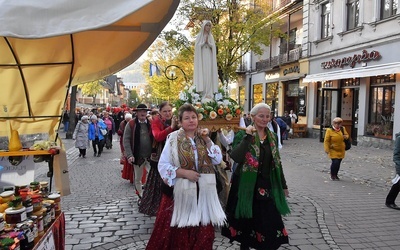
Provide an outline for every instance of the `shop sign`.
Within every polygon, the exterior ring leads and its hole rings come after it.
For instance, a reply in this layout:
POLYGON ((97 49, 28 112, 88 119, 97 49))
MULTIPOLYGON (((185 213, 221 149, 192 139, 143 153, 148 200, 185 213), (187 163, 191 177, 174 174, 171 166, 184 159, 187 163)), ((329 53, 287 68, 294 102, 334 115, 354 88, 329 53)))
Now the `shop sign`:
POLYGON ((1 168, 0 173, 0 186, 2 187, 17 186, 21 186, 34 181, 35 164, 33 160, 33 156, 22 156, 16 157, 6 156, 4 157, 0 157, 0 164, 1 168))
POLYGON ((381 58, 381 54, 377 51, 373 51, 369 52, 367 50, 363 50, 361 54, 354 54, 353 56, 345 57, 344 57, 340 59, 331 59, 331 61, 323 62, 321 64, 321 68, 325 69, 338 68, 342 68, 345 66, 349 66, 353 69, 355 67, 356 63, 360 63, 373 60, 377 60, 381 58))
POLYGON ((292 67, 286 68, 283 70, 283 75, 286 76, 287 74, 294 73, 300 73, 300 67, 297 65, 292 67))
POLYGON ((266 74, 265 79, 267 80, 278 79, 280 77, 279 73, 274 73, 272 74, 266 74))
POLYGON ((299 87, 298 94, 298 110, 297 115, 304 116, 306 116, 306 99, 307 87, 303 86, 305 87, 299 87))

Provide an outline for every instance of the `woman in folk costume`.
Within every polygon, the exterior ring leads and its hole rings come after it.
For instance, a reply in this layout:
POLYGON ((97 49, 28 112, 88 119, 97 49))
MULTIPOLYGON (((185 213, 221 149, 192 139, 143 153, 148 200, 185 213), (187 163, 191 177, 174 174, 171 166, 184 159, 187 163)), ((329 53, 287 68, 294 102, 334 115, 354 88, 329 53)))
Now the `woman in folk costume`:
POLYGON ((239 164, 232 177, 232 182, 227 204, 226 209, 227 219, 228 223, 222 229, 222 235, 227 237, 232 241, 237 241, 241 243, 240 249, 278 249, 280 245, 288 243, 288 235, 282 220, 282 216, 291 213, 285 196, 288 196, 288 190, 283 172, 279 153, 277 137, 275 133, 270 131, 267 126, 271 118, 271 112, 270 108, 267 104, 261 103, 254 106, 250 113, 252 118, 253 124, 248 126, 245 131, 239 131, 235 136, 231 156, 233 160, 239 164))
POLYGON ((158 210, 162 194, 161 190, 162 180, 160 175, 158 171, 158 164, 161 153, 164 147, 167 136, 178 128, 177 123, 176 117, 173 117, 172 106, 169 102, 164 102, 159 105, 159 114, 153 116, 151 125, 152 133, 154 138, 153 143, 153 151, 150 158, 150 166, 151 166, 146 183, 146 187, 143 192, 143 196, 139 205, 139 212, 151 216, 155 216, 158 210))
POLYGON ((194 75, 193 82, 195 86, 197 92, 202 93, 203 99, 214 99, 214 93, 218 93, 218 78, 216 50, 216 45, 213 36, 211 32, 211 22, 208 20, 204 20, 201 27, 200 33, 197 35, 195 43, 194 66, 194 75))
POLYGON ((208 135, 208 129, 198 130, 198 115, 195 108, 188 103, 179 108, 178 115, 181 128, 169 134, 160 158, 158 168, 161 176, 164 181, 162 187, 163 194, 152 234, 146 249, 152 250, 157 249, 207 250, 212 249, 213 243, 215 237, 214 226, 221 226, 225 221, 225 214, 219 201, 216 186, 216 182, 213 165, 218 164, 223 160, 220 148, 212 142, 208 135))

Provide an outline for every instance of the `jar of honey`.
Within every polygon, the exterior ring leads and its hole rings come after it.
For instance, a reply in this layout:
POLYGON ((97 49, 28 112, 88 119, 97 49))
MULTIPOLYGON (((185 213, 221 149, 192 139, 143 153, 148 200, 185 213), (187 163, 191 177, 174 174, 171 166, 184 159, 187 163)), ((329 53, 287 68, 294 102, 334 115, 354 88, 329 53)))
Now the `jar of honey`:
POLYGON ((40 211, 42 208, 42 200, 43 200, 41 195, 39 194, 35 194, 31 196, 33 209, 33 212, 40 211))
POLYGON ((5 191, 1 193, 0 192, 0 196, 2 199, 2 203, 7 203, 11 201, 12 199, 13 201, 15 197, 14 195, 14 191, 5 191))

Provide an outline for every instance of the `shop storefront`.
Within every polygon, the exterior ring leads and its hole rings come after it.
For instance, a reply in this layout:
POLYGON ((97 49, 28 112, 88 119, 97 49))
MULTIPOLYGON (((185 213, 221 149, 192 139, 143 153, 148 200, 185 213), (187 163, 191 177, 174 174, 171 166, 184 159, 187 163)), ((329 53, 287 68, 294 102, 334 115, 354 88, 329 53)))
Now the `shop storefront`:
POLYGON ((250 86, 250 102, 248 102, 249 107, 252 107, 256 104, 262 102, 268 104, 273 112, 278 116, 282 116, 284 112, 292 110, 296 113, 300 113, 300 116, 306 116, 306 105, 307 87, 300 83, 302 78, 306 75, 307 67, 302 67, 298 62, 293 64, 288 64, 283 66, 279 69, 253 74, 250 86))
POLYGON ((310 73, 304 80, 310 89, 308 122, 314 126, 309 126, 315 136, 323 141, 324 133, 335 117, 341 117, 344 121, 344 125, 351 136, 353 144, 368 145, 391 145, 394 134, 400 129, 400 117, 395 115, 396 106, 400 106, 395 100, 400 100, 399 93, 396 89, 400 88, 400 62, 397 61, 400 53, 395 49, 395 45, 388 44, 367 49, 343 53, 310 61, 310 73))

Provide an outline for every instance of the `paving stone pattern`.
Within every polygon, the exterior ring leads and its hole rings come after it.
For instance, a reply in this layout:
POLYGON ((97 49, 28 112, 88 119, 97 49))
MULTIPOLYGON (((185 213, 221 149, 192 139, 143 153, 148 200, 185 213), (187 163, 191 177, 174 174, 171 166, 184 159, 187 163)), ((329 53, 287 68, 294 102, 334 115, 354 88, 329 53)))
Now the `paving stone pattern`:
MULTIPOLYGON (((298 138, 284 141, 284 147, 281 152, 284 169, 290 193, 288 200, 292 211, 284 220, 289 234, 290 244, 283 246, 279 249, 302 249, 306 250, 321 249, 400 249, 400 241, 397 236, 400 229, 398 221, 400 211, 391 210, 384 206, 385 198, 390 186, 390 180, 394 175, 394 166, 392 160, 392 150, 354 146, 347 152, 339 174, 341 181, 330 181, 329 176, 330 161, 323 151, 323 144, 315 139, 298 138)), ((144 249, 151 234, 155 218, 138 213, 137 198, 134 193, 134 186, 120 177, 122 167, 119 163, 119 144, 115 140, 113 149, 104 151, 101 157, 94 157, 90 148, 86 159, 78 158, 78 150, 73 147, 73 140, 64 140, 67 150, 71 190, 71 194, 62 198, 62 206, 66 219, 66 249, 94 249, 98 250, 113 249, 125 250, 130 249, 144 249)), ((214 249, 240 249, 238 244, 229 242, 226 238, 222 237, 217 228, 214 249)), ((47 166, 43 164, 36 164, 36 179, 46 180, 47 166)), ((61 137, 66 136, 60 133, 61 137)))

